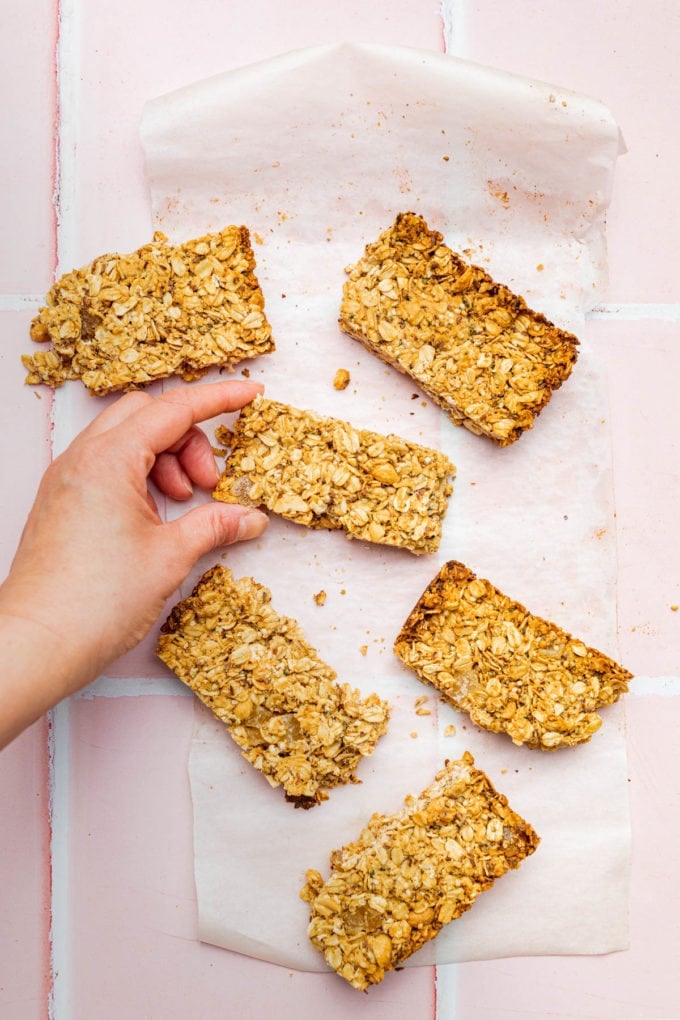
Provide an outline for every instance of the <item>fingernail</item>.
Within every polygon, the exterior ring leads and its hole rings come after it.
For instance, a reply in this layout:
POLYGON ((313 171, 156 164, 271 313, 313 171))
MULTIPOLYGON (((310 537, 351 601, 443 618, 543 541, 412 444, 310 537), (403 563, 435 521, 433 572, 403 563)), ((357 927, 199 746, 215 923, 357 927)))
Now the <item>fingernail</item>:
POLYGON ((193 486, 190 479, 184 470, 180 466, 179 471, 179 479, 183 485, 186 491, 189 496, 193 495, 193 486))
POLYGON ((242 541, 249 540, 257 537, 264 531, 268 524, 268 517, 263 513, 257 510, 248 510, 240 517, 237 532, 237 540, 242 541))

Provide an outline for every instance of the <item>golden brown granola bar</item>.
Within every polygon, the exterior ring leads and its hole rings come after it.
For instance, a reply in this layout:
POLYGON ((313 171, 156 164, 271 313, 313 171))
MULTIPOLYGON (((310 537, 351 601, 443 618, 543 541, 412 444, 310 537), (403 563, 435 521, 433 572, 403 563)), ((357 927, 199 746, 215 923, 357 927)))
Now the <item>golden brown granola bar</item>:
POLYGON ((263 507, 310 528, 342 529, 351 537, 405 548, 417 554, 437 549, 455 468, 441 452, 405 440, 397 436, 356 429, 351 424, 258 397, 241 411, 230 440, 230 451, 223 474, 213 494, 220 501, 263 507))
POLYGON ((632 674, 600 652, 584 644, 554 624, 530 613, 525 607, 500 592, 489 581, 481 579, 461 563, 450 561, 444 565, 425 591, 404 624, 394 646, 395 654, 425 682, 435 686, 455 708, 468 713, 474 723, 490 731, 507 733, 515 743, 550 750, 585 742, 599 729, 602 720, 595 710, 614 703, 627 690, 632 674))
POLYGON ((443 243, 442 234, 429 229, 423 218, 412 213, 401 213, 355 265, 348 267, 339 320, 342 329, 387 363, 412 377, 453 421, 506 447, 530 427, 553 393, 569 375, 577 358, 578 340, 526 306, 524 299, 494 281, 484 270, 467 263, 443 243))
POLYGON ((491 887, 495 879, 518 866, 535 850, 540 840, 531 827, 508 806, 507 798, 497 793, 486 775, 474 767, 473 757, 468 752, 458 761, 447 762, 432 784, 416 798, 408 796, 404 809, 391 816, 375 814, 357 840, 331 853, 331 875, 325 882, 318 872, 310 869, 301 896, 311 905, 310 940, 337 973, 360 991, 381 981, 387 971, 392 970, 439 933, 442 927, 468 910, 481 892, 491 887))
POLYGON ((46 307, 41 308, 31 327, 32 340, 51 343, 51 349, 22 357, 29 383, 59 387, 65 380, 79 378, 94 395, 143 386, 154 380, 176 374, 187 381, 199 378, 212 366, 233 367, 237 362, 274 350, 270 326, 264 314, 264 299, 254 271, 255 263, 247 228, 229 225, 223 231, 173 246, 161 232, 155 233, 153 242, 128 255, 105 254, 85 267, 62 276, 49 290, 46 307))
POLYGON ((370 755, 387 726, 389 706, 374 693, 363 699, 358 691, 336 682, 336 674, 307 642, 296 620, 279 615, 271 605, 271 592, 248 576, 237 580, 227 568, 217 565, 202 577, 189 597, 176 605, 162 628, 157 650, 159 656, 225 724, 247 760, 264 775, 272 787, 283 786, 287 800, 300 807, 308 808, 328 798, 325 789, 356 781, 355 771, 362 757, 370 755))

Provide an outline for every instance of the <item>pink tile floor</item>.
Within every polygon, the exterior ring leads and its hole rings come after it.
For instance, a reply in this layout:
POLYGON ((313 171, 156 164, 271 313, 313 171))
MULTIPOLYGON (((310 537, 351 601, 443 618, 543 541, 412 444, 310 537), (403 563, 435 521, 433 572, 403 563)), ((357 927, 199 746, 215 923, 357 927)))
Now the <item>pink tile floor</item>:
POLYGON ((245 1020, 365 1017, 413 1020, 490 1020, 497 1017, 614 1020, 680 1019, 680 790, 676 736, 680 722, 680 611, 680 544, 678 536, 680 409, 675 383, 680 371, 680 296, 676 264, 680 12, 675 0, 601 1, 445 0, 442 10, 421 0, 279 4, 263 1, 86 4, 78 0, 7 0, 2 17, 3 240, 0 246, 0 346, 2 502, 0 557, 6 570, 54 437, 56 448, 90 412, 86 399, 56 400, 23 387, 19 354, 26 349, 27 322, 58 267, 71 268, 103 250, 127 250, 148 239, 151 224, 138 132, 143 101, 193 80, 292 48, 345 40, 380 42, 448 52, 594 95, 609 106, 623 129, 629 152, 620 162, 608 222, 611 287, 587 327, 588 339, 603 352, 608 370, 617 520, 619 640, 622 660, 640 677, 627 703, 633 854, 630 950, 605 957, 515 959, 411 970, 390 977, 367 997, 354 994, 332 975, 294 973, 197 943, 186 752, 191 722, 191 700, 151 677, 148 694, 141 693, 134 656, 113 671, 124 679, 97 688, 35 726, 0 756, 0 1017, 10 1020, 104 1020, 225 1016, 245 1020))

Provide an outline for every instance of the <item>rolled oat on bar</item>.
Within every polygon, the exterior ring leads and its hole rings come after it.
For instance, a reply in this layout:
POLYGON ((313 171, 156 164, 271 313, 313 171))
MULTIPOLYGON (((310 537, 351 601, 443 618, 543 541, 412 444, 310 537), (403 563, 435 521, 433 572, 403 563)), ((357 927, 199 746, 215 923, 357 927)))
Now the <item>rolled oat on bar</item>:
POLYGON ((398 437, 355 428, 350 423, 295 408, 259 396, 242 410, 231 435, 224 440, 231 446, 223 474, 212 496, 218 500, 265 508, 309 528, 343 529, 348 536, 376 543, 401 547, 418 554, 432 552, 438 548, 455 468, 442 453, 398 437))
POLYGON ((307 642, 297 621, 278 614, 271 604, 271 592, 248 576, 237 580, 226 567, 216 566, 203 575, 190 596, 177 604, 163 626, 156 653, 223 723, 247 760, 264 775, 272 787, 282 786, 287 800, 306 809, 328 798, 326 790, 341 784, 359 782, 354 774, 362 758, 371 754, 387 727, 389 706, 374 693, 364 697, 348 684, 338 684, 336 673, 307 642))
POLYGON ((494 280, 482 269, 466 262, 443 243, 441 233, 431 230, 421 217, 409 212, 399 214, 393 226, 367 247, 361 260, 347 268, 348 278, 344 285, 339 321, 341 328, 382 360, 412 377, 453 422, 506 447, 534 425, 535 419, 557 388, 568 378, 577 359, 578 340, 527 306, 525 300, 494 280))

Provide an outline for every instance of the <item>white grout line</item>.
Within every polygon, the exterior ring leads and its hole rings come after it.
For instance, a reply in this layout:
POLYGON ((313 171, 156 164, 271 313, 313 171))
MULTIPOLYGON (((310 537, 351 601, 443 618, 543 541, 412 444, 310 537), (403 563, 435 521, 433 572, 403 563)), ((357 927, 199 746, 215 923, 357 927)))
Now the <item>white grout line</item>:
MULTIPOLYGON (((641 303, 605 303, 594 306, 586 314, 586 319, 596 319, 640 321, 649 320, 680 322, 680 303, 641 303)), ((29 310, 36 310, 45 303, 45 294, 26 294, 0 293, 0 312, 7 312, 29 310)), ((74 189, 66 186, 62 179, 54 196, 60 210, 69 209, 74 199, 74 189)), ((71 228, 73 217, 67 216, 59 212, 59 232, 62 236, 71 228)), ((67 262, 62 251, 72 248, 71 243, 59 243, 59 264, 67 262)))
POLYGON ((57 91, 58 95, 56 172, 55 189, 53 198, 57 225, 57 277, 74 265, 77 252, 77 231, 76 198, 78 190, 77 157, 80 111, 80 37, 79 14, 80 0, 59 0, 57 59, 57 91))
POLYGON ((435 971, 435 1020, 453 1020, 458 1015, 457 1002, 457 984, 458 964, 437 964, 435 971))
POLYGON ((662 696, 680 696, 680 676, 635 676, 630 684, 629 692, 625 697, 636 696, 647 696, 651 695, 662 696))
MULTIPOLYGON (((150 696, 192 696, 191 690, 174 677, 110 677, 103 675, 74 696, 79 699, 110 698, 150 696)), ((664 696, 680 696, 680 676, 664 676, 635 676, 631 682, 628 697, 653 695, 664 696)))
POLYGON ((171 677, 154 677, 144 678, 130 677, 122 678, 102 676, 75 695, 79 699, 92 699, 96 697, 111 698, 148 696, 193 696, 192 691, 180 681, 171 677))
POLYGON ((70 720, 69 703, 65 701, 56 706, 50 713, 49 760, 49 788, 51 893, 50 914, 50 960, 51 974, 48 1010, 49 1020, 64 1020, 69 1016, 68 993, 68 970, 69 870, 69 834, 70 792, 69 769, 70 720))
POLYGON ((440 8, 443 25, 443 30, 445 45, 445 52, 452 56, 463 56, 465 52, 465 4, 457 0, 442 0, 440 8))
POLYGON ((37 310, 45 301, 45 295, 19 294, 0 294, 0 312, 9 312, 29 310, 37 310))
POLYGON ((625 320, 634 321, 652 320, 663 321, 680 322, 680 304, 674 303, 604 303, 593 307, 586 315, 587 319, 625 320))
MULTIPOLYGON (((51 711, 49 797, 50 808, 51 908, 50 951, 51 978, 48 1011, 49 1020, 67 1020, 71 1015, 69 935, 70 927, 70 813, 71 809, 70 766, 70 705, 67 699, 51 711)), ((61 274, 63 266, 75 265, 77 219, 76 215, 77 169, 76 157, 78 140, 80 68, 79 0, 59 0, 57 10, 58 17, 56 55, 57 80, 56 151, 56 170, 53 200, 56 218, 57 242, 57 276, 61 274)), ((69 427, 68 398, 53 401, 52 451, 56 455, 73 437, 69 427)))

